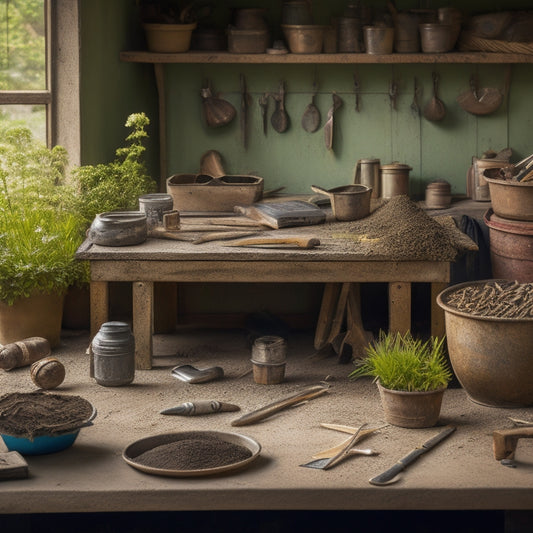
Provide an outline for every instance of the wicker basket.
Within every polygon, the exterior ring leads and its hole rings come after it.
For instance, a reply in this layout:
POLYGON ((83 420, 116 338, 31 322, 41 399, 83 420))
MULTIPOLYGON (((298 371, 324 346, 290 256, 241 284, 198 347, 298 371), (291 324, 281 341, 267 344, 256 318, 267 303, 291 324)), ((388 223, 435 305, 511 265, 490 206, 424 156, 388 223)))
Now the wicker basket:
POLYGON ((502 53, 533 54, 533 42, 514 42, 492 39, 487 39, 479 37, 469 32, 464 31, 461 34, 458 46, 459 50, 464 51, 478 51, 502 53))

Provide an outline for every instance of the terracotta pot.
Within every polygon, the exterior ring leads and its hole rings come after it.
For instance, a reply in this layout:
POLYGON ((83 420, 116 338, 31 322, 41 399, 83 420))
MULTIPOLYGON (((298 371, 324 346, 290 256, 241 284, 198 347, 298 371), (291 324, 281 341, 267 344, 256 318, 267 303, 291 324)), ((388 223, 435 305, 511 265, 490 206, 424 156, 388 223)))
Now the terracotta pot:
POLYGON ((43 337, 48 340, 52 348, 58 346, 60 342, 64 295, 35 293, 28 298, 21 298, 15 301, 12 306, 0 301, 0 344, 7 344, 31 337, 43 337))
POLYGON ((386 421, 391 424, 396 426, 408 428, 418 428, 433 427, 437 422, 439 418, 443 396, 446 388, 429 391, 412 392, 391 390, 384 387, 378 382, 378 390, 379 390, 386 421))
POLYGON ((159 53, 178 53, 185 52, 189 50, 192 34, 197 25, 196 23, 186 24, 166 24, 146 23, 144 26, 148 49, 149 51, 159 53))

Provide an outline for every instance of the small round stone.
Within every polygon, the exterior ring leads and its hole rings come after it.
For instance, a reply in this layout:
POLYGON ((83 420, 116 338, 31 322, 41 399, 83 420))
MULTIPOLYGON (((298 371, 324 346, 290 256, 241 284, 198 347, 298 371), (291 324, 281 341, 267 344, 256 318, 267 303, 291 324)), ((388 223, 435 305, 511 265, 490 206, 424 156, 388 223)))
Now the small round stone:
POLYGON ((63 381, 66 374, 64 365, 57 359, 52 357, 48 357, 39 360, 31 365, 30 372, 31 378, 35 385, 43 389, 52 389, 58 387, 63 381))

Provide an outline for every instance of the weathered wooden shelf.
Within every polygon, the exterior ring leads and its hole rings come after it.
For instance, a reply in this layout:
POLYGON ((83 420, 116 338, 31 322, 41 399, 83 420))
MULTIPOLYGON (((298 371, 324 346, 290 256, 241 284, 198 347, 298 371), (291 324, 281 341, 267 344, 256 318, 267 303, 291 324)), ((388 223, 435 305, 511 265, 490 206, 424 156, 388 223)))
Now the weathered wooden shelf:
POLYGON ((183 53, 156 53, 145 51, 124 51, 120 53, 120 60, 127 62, 162 64, 194 64, 198 63, 245 64, 438 64, 466 64, 486 63, 495 64, 525 63, 533 63, 533 55, 526 54, 483 52, 455 52, 440 54, 419 53, 413 54, 398 54, 376 55, 361 53, 311 54, 235 54, 227 52, 198 52, 194 51, 183 53))

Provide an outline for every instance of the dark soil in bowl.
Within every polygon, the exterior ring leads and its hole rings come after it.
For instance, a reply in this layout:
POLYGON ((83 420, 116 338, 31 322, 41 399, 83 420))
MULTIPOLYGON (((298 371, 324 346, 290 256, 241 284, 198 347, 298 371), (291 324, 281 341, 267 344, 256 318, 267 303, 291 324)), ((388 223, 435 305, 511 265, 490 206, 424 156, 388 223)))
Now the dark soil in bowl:
POLYGON ((93 407, 90 402, 79 396, 53 394, 41 392, 33 393, 10 393, 0 397, 0 433, 12 436, 32 439, 38 436, 52 436, 67 433, 75 430, 91 418, 93 407))

